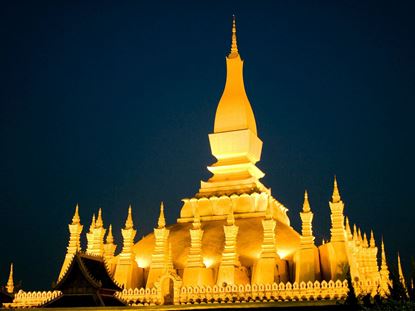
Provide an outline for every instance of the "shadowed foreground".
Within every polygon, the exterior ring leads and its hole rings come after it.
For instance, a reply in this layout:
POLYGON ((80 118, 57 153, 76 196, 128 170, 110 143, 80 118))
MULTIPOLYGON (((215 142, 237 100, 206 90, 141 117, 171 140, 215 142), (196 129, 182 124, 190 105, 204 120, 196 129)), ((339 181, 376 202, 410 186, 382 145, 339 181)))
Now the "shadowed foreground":
MULTIPOLYGON (((274 310, 291 310, 295 311, 306 310, 321 310, 326 311, 333 310, 344 311, 361 310, 357 307, 349 306, 341 304, 336 304, 336 302, 330 301, 318 301, 314 302, 287 302, 265 303, 257 303, 225 304, 193 305, 171 305, 161 306, 157 305, 151 306, 125 307, 102 307, 88 308, 88 310, 124 310, 129 309, 152 310, 219 310, 242 309, 274 310)), ((54 308, 52 309, 57 311, 61 310, 68 310, 69 308, 54 308)), ((85 308, 70 308, 72 310, 85 310, 85 308)), ((44 308, 37 308, 37 310, 51 310, 44 308)))

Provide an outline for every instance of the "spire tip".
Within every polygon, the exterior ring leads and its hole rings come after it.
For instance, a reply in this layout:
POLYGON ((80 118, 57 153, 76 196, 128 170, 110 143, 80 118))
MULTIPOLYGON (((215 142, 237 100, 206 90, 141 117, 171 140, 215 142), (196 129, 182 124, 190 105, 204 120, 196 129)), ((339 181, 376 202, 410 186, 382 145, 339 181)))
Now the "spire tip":
POLYGON ((237 44, 236 29, 236 19, 235 15, 233 15, 232 30, 232 37, 231 50, 229 56, 228 54, 228 58, 234 58, 238 56, 239 55, 238 50, 237 44))
POLYGON ((77 203, 75 207, 75 211, 74 215, 72 219, 72 224, 78 224, 80 223, 79 210, 79 204, 77 203))
POLYGON ((307 213, 311 211, 311 210, 308 198, 308 193, 306 189, 304 193, 303 211, 305 213, 307 213))
POLYGON ((133 227, 132 210, 131 204, 130 204, 128 209, 128 213, 127 218, 125 224, 125 229, 132 229, 133 227))
POLYGON ((159 229, 164 228, 166 224, 164 212, 164 205, 163 200, 160 205, 160 212, 158 222, 158 227, 159 229))
POLYGON ((337 178, 335 174, 334 177, 334 181, 333 188, 332 201, 333 203, 337 203, 341 201, 341 199, 338 187, 337 178))
POLYGON ((14 288, 13 271, 13 261, 10 265, 10 271, 8 281, 6 287, 6 291, 10 294, 12 294, 14 292, 14 288))

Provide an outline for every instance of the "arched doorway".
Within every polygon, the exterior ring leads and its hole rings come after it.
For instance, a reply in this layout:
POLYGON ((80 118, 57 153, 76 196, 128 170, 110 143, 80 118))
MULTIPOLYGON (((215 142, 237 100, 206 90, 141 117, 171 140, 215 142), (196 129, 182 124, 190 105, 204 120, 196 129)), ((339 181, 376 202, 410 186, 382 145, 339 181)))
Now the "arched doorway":
POLYGON ((165 305, 179 304, 180 292, 182 281, 180 277, 176 273, 168 272, 160 277, 158 281, 154 284, 157 289, 158 295, 158 299, 160 304, 165 305))

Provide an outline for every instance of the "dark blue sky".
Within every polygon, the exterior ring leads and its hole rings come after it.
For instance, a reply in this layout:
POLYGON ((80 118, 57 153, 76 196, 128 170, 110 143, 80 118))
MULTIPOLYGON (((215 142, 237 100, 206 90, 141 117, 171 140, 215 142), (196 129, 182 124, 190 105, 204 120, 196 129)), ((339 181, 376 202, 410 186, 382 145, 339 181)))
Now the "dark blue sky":
POLYGON ((245 84, 256 118, 259 136, 264 142, 262 159, 258 166, 266 173, 263 183, 272 188, 274 196, 288 207, 292 225, 299 231, 299 215, 305 187, 309 190, 317 244, 329 236, 330 223, 328 201, 331 195, 333 174, 337 174, 346 214, 365 231, 374 230, 377 241, 384 235, 390 264, 395 263, 398 249, 406 268, 415 252, 414 232, 415 204, 414 190, 415 160, 414 125, 415 84, 414 1, 386 3, 378 1, 181 1, 155 2, 135 1, 2 1, 0 5, 0 190, 0 283, 6 283, 9 262, 14 260, 16 280, 22 280, 24 289, 48 289, 57 276, 65 254, 68 238, 67 225, 71 219, 75 203, 79 202, 84 231, 88 229, 93 212, 102 206, 105 225, 113 223, 115 239, 121 244, 120 229, 125 220, 128 204, 132 204, 138 238, 150 232, 155 224, 160 201, 165 201, 168 223, 174 223, 179 214, 182 198, 192 196, 198 189, 199 181, 210 177, 205 167, 215 161, 210 154, 207 134, 213 131, 214 113, 225 82, 225 55, 229 52, 232 13, 237 16, 239 50, 245 62, 245 84))

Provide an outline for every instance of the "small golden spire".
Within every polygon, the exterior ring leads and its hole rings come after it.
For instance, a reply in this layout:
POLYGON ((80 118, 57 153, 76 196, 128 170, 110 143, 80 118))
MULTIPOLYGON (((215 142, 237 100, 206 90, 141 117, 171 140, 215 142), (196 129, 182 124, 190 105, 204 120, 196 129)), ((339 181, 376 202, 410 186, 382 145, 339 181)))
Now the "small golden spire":
POLYGON ((358 229, 358 239, 360 242, 363 241, 361 231, 359 227, 358 229))
POLYGON ((96 224, 95 214, 93 214, 91 224, 89 229, 89 233, 90 232, 94 231, 92 230, 95 229, 95 222, 96 224))
POLYGON ((368 246, 368 242, 366 233, 364 233, 363 238, 363 246, 367 248, 368 246))
POLYGON ((310 212, 311 211, 309 202, 308 198, 308 194, 307 190, 305 190, 304 197, 303 208, 303 212, 306 213, 310 212))
POLYGON ((381 247, 381 258, 382 266, 384 263, 386 267, 387 265, 385 250, 383 237, 382 236, 381 247))
POLYGON ((232 39, 231 48, 230 55, 229 53, 228 58, 233 58, 238 56, 239 55, 238 52, 237 42, 236 31, 236 22, 235 15, 233 15, 232 35, 232 39))
POLYGON ((354 240, 358 240, 357 232, 357 228, 355 223, 353 226, 353 238, 354 240))
POLYGON ((339 192, 337 180, 336 175, 334 177, 334 184, 332 197, 332 201, 333 203, 337 203, 341 201, 340 193, 339 192))
POLYGON ((160 207, 160 211, 158 221, 158 226, 159 230, 160 228, 164 228, 166 225, 165 217, 164 212, 164 204, 165 203, 161 202, 160 207))
POLYGON ((110 223, 108 233, 106 239, 106 244, 113 244, 114 240, 114 238, 112 232, 112 226, 110 223))
POLYGON ((373 230, 371 230, 370 243, 370 247, 372 248, 376 247, 375 242, 373 230))
POLYGON ((128 210, 128 214, 125 224, 125 229, 132 229, 133 227, 132 210, 131 206, 130 204, 128 210))
POLYGON ((99 207, 98 215, 95 223, 95 227, 98 228, 102 228, 103 226, 102 211, 101 207, 100 209, 99 207))
POLYGON ((400 255, 398 251, 398 269, 399 279, 403 286, 406 292, 406 288, 405 279, 403 273, 402 267, 401 264, 400 255))
POLYGON ((72 219, 72 224, 78 224, 80 223, 79 210, 79 206, 80 205, 76 204, 75 211, 74 215, 72 219))
POLYGON ((380 273, 381 283, 381 289, 383 293, 383 295, 389 292, 390 281, 389 276, 389 271, 386 258, 385 252, 384 241, 382 236, 381 243, 381 263, 379 273, 380 273))
POLYGON ((346 219, 346 226, 345 224, 346 229, 346 233, 349 240, 352 240, 353 236, 351 230, 349 220, 347 216, 346 219))
POLYGON ((10 267, 10 271, 8 281, 6 287, 6 289, 7 293, 12 294, 14 292, 14 288, 13 271, 13 263, 11 263, 10 267))
POLYGON ((322 245, 326 244, 325 243, 325 239, 323 237, 322 241, 322 245))

